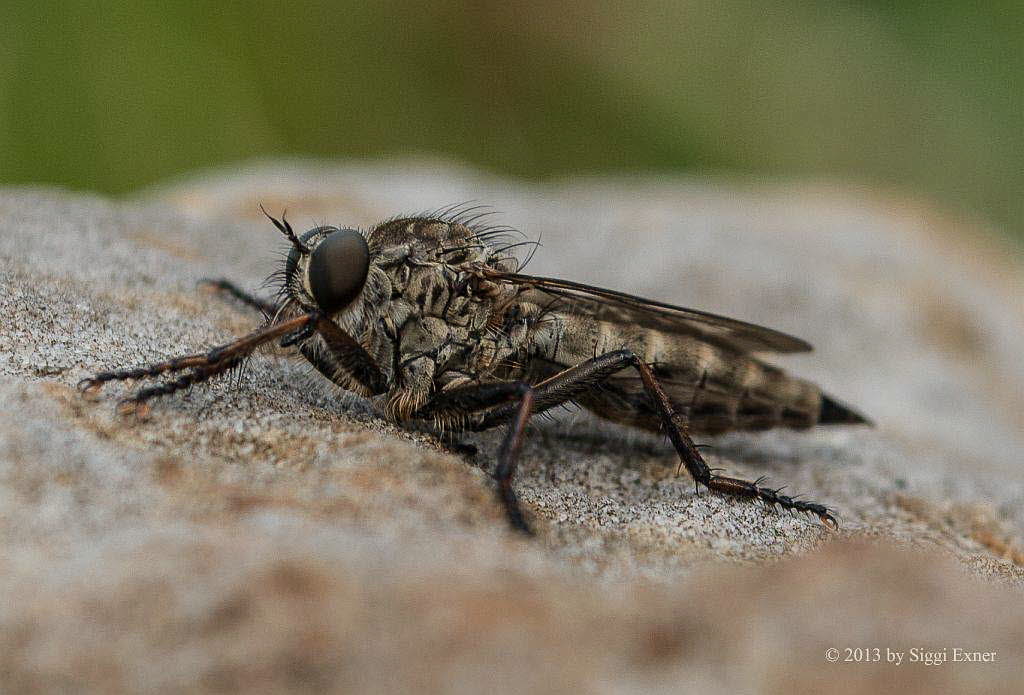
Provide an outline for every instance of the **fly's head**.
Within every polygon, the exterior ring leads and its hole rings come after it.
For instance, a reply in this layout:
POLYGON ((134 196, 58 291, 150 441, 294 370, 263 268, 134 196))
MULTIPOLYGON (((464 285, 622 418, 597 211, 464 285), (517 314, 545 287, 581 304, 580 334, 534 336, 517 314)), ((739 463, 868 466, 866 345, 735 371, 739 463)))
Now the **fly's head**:
POLYGON ((315 227, 297 237, 289 224, 285 219, 278 220, 267 215, 292 244, 282 272, 281 285, 282 298, 306 311, 318 310, 328 315, 338 314, 354 303, 363 291, 370 268, 371 254, 365 237, 358 230, 328 226, 315 227))

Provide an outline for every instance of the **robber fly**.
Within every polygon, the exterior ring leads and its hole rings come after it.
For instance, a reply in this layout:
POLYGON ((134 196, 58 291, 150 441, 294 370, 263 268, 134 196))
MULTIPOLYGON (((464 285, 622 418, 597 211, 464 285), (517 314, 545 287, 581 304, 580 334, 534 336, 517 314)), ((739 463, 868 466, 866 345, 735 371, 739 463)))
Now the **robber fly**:
POLYGON ((531 532, 512 485, 518 457, 529 417, 572 402, 604 418, 652 432, 665 432, 695 484, 722 494, 815 515, 831 528, 837 521, 826 505, 787 496, 756 481, 723 476, 707 466, 691 434, 867 422, 862 416, 826 395, 815 385, 788 375, 755 356, 755 352, 795 353, 812 349, 803 340, 757 325, 569 281, 521 274, 513 245, 500 240, 508 228, 487 227, 473 210, 448 210, 388 220, 367 231, 321 225, 297 236, 288 222, 263 213, 290 241, 289 254, 274 277, 280 290, 274 302, 256 298, 225 279, 212 284, 264 312, 267 321, 252 333, 212 349, 137 368, 103 372, 79 383, 82 391, 93 392, 112 380, 167 377, 163 382, 139 390, 121 402, 121 411, 145 414, 152 398, 182 390, 236 368, 260 346, 275 341, 294 348, 321 374, 340 387, 368 398, 386 418, 398 423, 421 423, 442 432, 479 431, 507 424, 494 475, 499 496, 514 529, 531 532))

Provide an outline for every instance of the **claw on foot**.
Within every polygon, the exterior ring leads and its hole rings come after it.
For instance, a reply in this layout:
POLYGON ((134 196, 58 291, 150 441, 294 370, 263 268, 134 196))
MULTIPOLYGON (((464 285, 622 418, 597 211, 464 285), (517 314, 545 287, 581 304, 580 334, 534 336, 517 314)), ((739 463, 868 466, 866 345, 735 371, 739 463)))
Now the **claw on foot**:
POLYGON ((81 379, 76 385, 77 389, 82 392, 85 392, 96 389, 100 386, 100 382, 96 379, 91 377, 81 379))
POLYGON ((129 398, 119 402, 117 408, 119 414, 125 417, 134 416, 138 419, 143 420, 147 419, 151 412, 151 408, 149 404, 129 398))

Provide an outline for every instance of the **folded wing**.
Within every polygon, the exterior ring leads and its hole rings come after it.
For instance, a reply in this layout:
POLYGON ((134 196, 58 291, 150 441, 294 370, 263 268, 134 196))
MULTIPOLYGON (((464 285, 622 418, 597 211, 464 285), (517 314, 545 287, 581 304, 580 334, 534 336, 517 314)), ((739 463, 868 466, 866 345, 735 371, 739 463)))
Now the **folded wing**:
POLYGON ((651 300, 612 290, 565 280, 494 271, 488 276, 495 281, 530 287, 548 297, 536 299, 538 304, 551 306, 560 312, 585 316, 599 320, 646 327, 668 333, 689 335, 719 346, 743 353, 750 352, 794 353, 811 351, 811 345, 799 338, 765 327, 710 313, 651 300))

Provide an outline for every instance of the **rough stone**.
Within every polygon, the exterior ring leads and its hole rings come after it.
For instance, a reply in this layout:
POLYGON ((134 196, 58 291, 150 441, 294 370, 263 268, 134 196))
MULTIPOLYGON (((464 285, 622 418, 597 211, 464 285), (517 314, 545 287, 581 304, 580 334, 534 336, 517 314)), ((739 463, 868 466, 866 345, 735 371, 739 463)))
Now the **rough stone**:
POLYGON ((712 185, 694 180, 598 180, 527 185, 433 162, 334 165, 282 162, 178 181, 122 202, 46 189, 0 190, 0 593, 0 682, 9 692, 178 690, 527 691, 859 691, 879 683, 908 692, 960 689, 1012 693, 1023 668, 1024 366, 1024 274, 1020 257, 979 232, 911 202, 843 189, 712 185), (695 491, 666 443, 573 412, 534 426, 516 486, 540 534, 529 542, 507 531, 487 475, 498 435, 473 436, 481 452, 472 462, 454 454, 429 434, 395 428, 279 350, 258 354, 235 376, 157 402, 145 422, 117 415, 115 403, 132 385, 107 387, 96 402, 81 398, 73 384, 96 371, 208 348, 255 326, 259 317, 196 286, 203 277, 228 277, 253 290, 274 270, 283 239, 259 216, 257 201, 303 228, 322 221, 359 225, 464 200, 481 201, 502 212, 494 219, 543 242, 528 271, 590 282, 770 325, 811 340, 817 351, 777 361, 869 414, 878 426, 730 435, 709 439, 711 464, 746 477, 762 476, 838 509, 843 527, 832 534, 815 522, 695 491), (995 663, 907 664, 914 649, 996 651, 995 663), (905 663, 828 663, 828 647, 903 650, 905 663))

